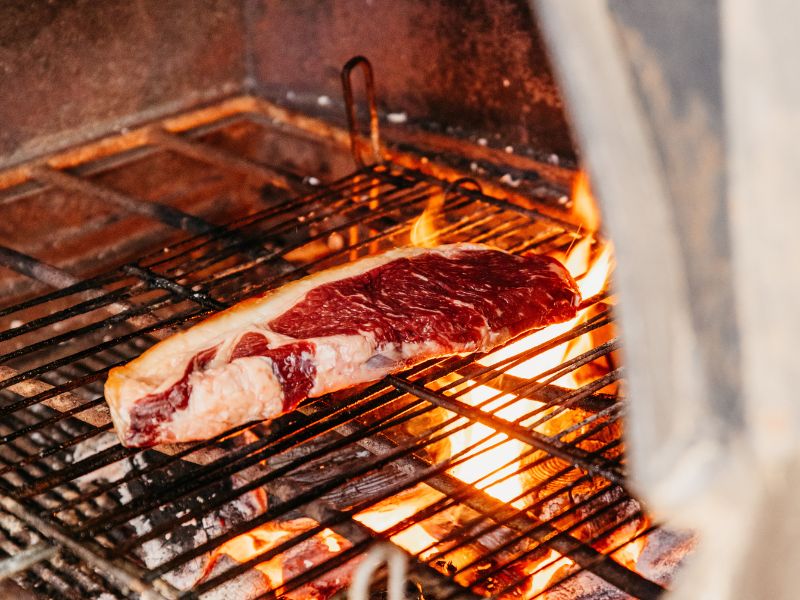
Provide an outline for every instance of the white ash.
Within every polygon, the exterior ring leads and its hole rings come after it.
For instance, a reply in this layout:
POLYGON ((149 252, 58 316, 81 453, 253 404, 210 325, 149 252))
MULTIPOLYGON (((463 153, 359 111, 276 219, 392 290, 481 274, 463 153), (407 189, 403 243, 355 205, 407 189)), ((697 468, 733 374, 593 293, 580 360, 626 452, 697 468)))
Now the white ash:
POLYGON ((112 446, 118 442, 118 439, 114 433, 110 432, 104 432, 81 442, 74 447, 70 457, 70 462, 79 462, 84 459, 94 455, 112 446))
POLYGON ((320 106, 326 107, 331 106, 332 102, 331 98, 326 95, 322 95, 317 98, 317 104, 320 106))
MULTIPOLYGON (((68 462, 76 463, 95 455, 117 444, 119 439, 113 432, 105 432, 81 442, 74 447, 68 458, 68 462)), ((75 481, 80 485, 84 485, 101 480, 115 481, 125 476, 132 468, 129 458, 114 462, 78 477, 75 481)), ((130 500, 130 492, 126 489, 125 493, 130 500)))
POLYGON ((46 447, 52 441, 48 437, 44 436, 41 432, 35 432, 30 435, 30 439, 39 447, 46 447))
MULTIPOLYGON (((252 600, 261 596, 273 587, 267 576, 257 569, 249 569, 240 575, 200 595, 201 600, 252 600)), ((210 578, 237 565, 236 561, 223 554, 215 562, 212 569, 205 578, 210 578)))
POLYGON ((330 249, 335 251, 340 250, 345 247, 345 241, 342 235, 337 232, 333 232, 328 238, 327 244, 330 249))
POLYGON ((388 113, 386 117, 389 122, 395 124, 399 124, 407 122, 407 114, 404 112, 395 112, 393 113, 388 113))
POLYGON ((554 165, 559 165, 559 157, 555 154, 550 154, 547 159, 547 163, 554 165))
POLYGON ((127 485, 123 484, 116 488, 119 495, 119 499, 122 504, 128 504, 132 499, 132 495, 127 485))
POLYGON ((24 324, 24 322, 18 319, 13 319, 9 325, 11 329, 12 329, 20 327, 24 324))
POLYGON ((478 145, 483 146, 485 146, 484 147, 488 145, 488 142, 486 138, 478 138, 477 141, 478 145))
MULTIPOLYGON (((173 528, 169 533, 145 542, 138 553, 148 568, 154 568, 196 547, 222 535, 232 527, 255 518, 262 514, 266 509, 266 498, 262 490, 257 490, 246 494, 201 517, 192 519, 173 528)), ((166 574, 163 578, 177 588, 183 590, 188 590, 197 584, 206 575, 211 564, 212 552, 207 552, 195 558, 166 574)), ((188 513, 187 508, 170 513, 168 507, 144 517, 139 517, 131 522, 135 528, 137 535, 145 534, 163 522, 188 513)))
POLYGON ((148 461, 146 457, 146 453, 140 453, 134 455, 131 460, 134 467, 138 469, 143 469, 149 466, 148 461))
POLYGON ((511 187, 515 188, 519 186, 523 179, 515 179, 511 174, 507 173, 501 177, 499 181, 511 187))
POLYGON ((647 578, 662 585, 669 586, 675 574, 682 565, 685 559, 695 548, 697 540, 691 533, 683 531, 675 531, 664 528, 660 528, 648 533, 646 544, 637 562, 637 571, 647 578))
POLYGON ((26 529, 24 523, 15 517, 7 513, 0 512, 0 526, 12 536, 18 536, 22 534, 30 536, 31 542, 34 543, 39 541, 40 539, 39 535, 33 530, 26 529))

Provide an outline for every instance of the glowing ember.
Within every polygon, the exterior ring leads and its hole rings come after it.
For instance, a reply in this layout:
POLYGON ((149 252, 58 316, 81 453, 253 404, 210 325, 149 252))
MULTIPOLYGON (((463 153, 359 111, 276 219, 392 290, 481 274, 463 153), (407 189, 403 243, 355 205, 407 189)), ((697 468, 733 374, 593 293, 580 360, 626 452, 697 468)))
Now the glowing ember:
POLYGON ((530 576, 527 587, 524 594, 525 598, 532 598, 542 593, 542 591, 547 589, 562 569, 568 569, 572 567, 574 563, 570 560, 560 556, 557 552, 550 550, 547 556, 540 561, 527 565, 526 571, 530 576))
MULTIPOLYGON (((373 506, 367 511, 357 514, 354 518, 374 531, 383 532, 405 519, 410 517, 442 498, 442 495, 421 483, 411 490, 400 495, 388 499, 373 506)), ((412 553, 426 555, 435 551, 436 539, 432 536, 420 525, 415 524, 390 537, 392 541, 412 553)))
MULTIPOLYGON (((616 561, 635 571, 639 559, 647 543, 647 536, 641 535, 638 537, 634 536, 632 540, 611 554, 616 561)), ((641 524, 639 525, 637 535, 648 528, 650 524, 649 519, 644 517, 641 524)))
MULTIPOLYGON (((226 554, 238 562, 247 562, 292 537, 292 532, 285 529, 276 528, 269 524, 237 537, 230 540, 217 549, 217 553, 226 554)), ((281 557, 276 557, 256 565, 256 568, 267 576, 273 589, 283 585, 283 569, 281 557)))
MULTIPOLYGON (((272 590, 279 591, 285 581, 314 566, 321 563, 351 545, 346 540, 328 528, 324 528, 312 537, 294 545, 290 551, 258 563, 255 568, 266 576, 272 590)), ((247 533, 234 538, 217 548, 205 576, 209 576, 217 557, 224 554, 241 563, 253 560, 279 545, 317 526, 316 522, 311 519, 301 518, 277 523, 267 523, 247 533)), ((295 593, 305 597, 302 588, 295 593)), ((333 574, 330 579, 335 580, 337 574, 333 574)))
MULTIPOLYGON (((469 451, 476 456, 450 469, 450 473, 465 482, 471 484, 478 482, 476 486, 496 498, 510 503, 517 508, 524 508, 524 503, 520 498, 525 488, 519 476, 510 477, 519 467, 519 461, 513 461, 527 448, 524 444, 503 434, 498 434, 488 426, 477 423, 456 432, 449 437, 453 455, 477 443, 476 448, 469 451), (508 440, 499 445, 495 444, 502 440, 508 440), (498 465, 508 465, 499 469, 498 465)), ((543 405, 538 402, 526 399, 520 399, 513 403, 509 403, 514 397, 510 395, 498 395, 497 390, 487 386, 478 386, 473 390, 460 396, 461 400, 475 406, 488 402, 481 407, 484 412, 493 413, 502 418, 512 421, 543 405), (498 410, 504 403, 509 405, 498 410)), ((467 385, 474 386, 474 382, 469 381, 467 385)))

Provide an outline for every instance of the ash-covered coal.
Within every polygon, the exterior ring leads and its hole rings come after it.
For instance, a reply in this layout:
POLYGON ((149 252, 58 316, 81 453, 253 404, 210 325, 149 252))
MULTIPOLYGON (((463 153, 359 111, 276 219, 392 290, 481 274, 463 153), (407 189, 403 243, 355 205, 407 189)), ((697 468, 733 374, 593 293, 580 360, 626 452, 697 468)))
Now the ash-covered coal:
POLYGON ((598 576, 586 571, 582 571, 549 589, 538 597, 544 600, 631 600, 631 596, 619 590, 598 576))
MULTIPOLYGON (((217 507, 220 497, 245 484, 238 476, 234 475, 201 490, 191 496, 158 508, 134 519, 130 523, 137 535, 145 535, 154 529, 166 526, 168 532, 146 542, 135 551, 149 568, 154 568, 222 535, 237 525, 251 520, 263 514, 267 507, 266 493, 260 488, 246 493, 217 507), (181 523, 177 520, 190 514, 198 515, 181 523)), ((193 468, 179 461, 166 468, 151 472, 134 479, 127 484, 128 491, 134 500, 151 490, 167 489, 172 481, 193 472, 193 468)), ((184 590, 192 588, 205 574, 212 560, 213 552, 206 552, 166 574, 165 579, 178 588, 184 590)), ((142 456, 147 459, 147 451, 142 456)))
MULTIPOLYGON (((107 535, 112 543, 124 543, 134 536, 144 536, 159 528, 164 532, 133 549, 132 554, 139 558, 148 569, 153 569, 222 535, 233 527, 256 518, 267 509, 267 496, 265 490, 258 488, 227 501, 221 499, 246 483, 239 475, 234 474, 135 517, 119 528, 113 530, 107 535)), ((169 492, 177 482, 191 482, 201 466, 185 460, 172 460, 156 450, 145 450, 92 471, 75 480, 82 490, 89 491, 97 486, 127 479, 92 501, 105 512, 126 508, 138 502, 157 499, 160 491, 169 492)), ((202 554, 184 563, 164 576, 169 583, 182 590, 191 589, 206 575, 213 561, 213 550, 202 554)), ((71 450, 68 460, 74 463, 90 458, 118 444, 117 436, 110 432, 86 440, 71 450)), ((263 581, 256 577, 245 578, 252 589, 264 590, 263 581)), ((226 443, 227 451, 242 443, 237 437, 226 443)), ((92 507, 81 505, 81 510, 86 511, 92 507)))
POLYGON ((636 564, 636 570, 648 579, 663 585, 668 586, 688 555, 694 550, 697 543, 697 537, 690 532, 684 531, 676 531, 661 527, 650 532, 647 536, 647 542, 636 564))

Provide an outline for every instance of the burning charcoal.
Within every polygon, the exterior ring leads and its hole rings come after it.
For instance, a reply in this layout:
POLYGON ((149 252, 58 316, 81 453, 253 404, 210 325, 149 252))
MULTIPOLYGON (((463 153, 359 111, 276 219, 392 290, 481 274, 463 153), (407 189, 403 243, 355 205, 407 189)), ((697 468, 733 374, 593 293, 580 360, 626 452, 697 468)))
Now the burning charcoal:
MULTIPOLYGON (((261 515, 266 509, 266 494, 262 488, 251 491, 218 506, 220 497, 245 483, 239 475, 233 475, 193 494, 157 508, 130 520, 129 525, 116 533, 119 538, 135 534, 140 537, 161 526, 169 526, 168 533, 147 541, 135 550, 148 568, 154 568, 222 534, 238 524, 261 515), (175 525, 176 519, 186 515, 190 510, 201 516, 175 525)), ((170 488, 176 481, 189 480, 198 469, 197 465, 179 460, 165 466, 147 471, 115 490, 115 494, 127 505, 146 495, 170 488)), ((206 573, 211 564, 211 553, 205 553, 185 563, 165 575, 165 579, 180 589, 188 589, 195 585, 206 573)), ((127 464, 128 469, 139 471, 164 462, 164 455, 154 451, 144 451, 119 464, 127 464)))
POLYGON ((614 587, 603 579, 587 571, 581 571, 575 575, 565 579, 559 583, 553 583, 551 588, 549 585, 544 597, 548 600, 630 600, 630 596, 614 587))
POLYGON ((679 569, 684 560, 693 550, 697 541, 696 537, 690 533, 674 531, 664 528, 658 528, 648 533, 646 537, 646 543, 636 563, 636 570, 647 578, 663 585, 670 584, 674 575, 679 569))
MULTIPOLYGON (((257 517, 266 510, 266 497, 262 489, 258 489, 241 496, 204 515, 198 519, 192 519, 172 528, 169 533, 146 542, 141 546, 140 554, 148 568, 153 568, 210 540, 223 534, 232 527, 257 517)), ((165 578, 180 589, 188 589, 195 585, 205 574, 212 560, 212 553, 206 553, 186 563, 167 574, 165 578)), ((189 509, 188 503, 182 502, 179 508, 172 505, 137 518, 131 521, 139 536, 164 523, 168 523, 181 516, 189 509)), ((194 508, 201 510, 203 505, 214 505, 217 497, 229 489, 236 486, 236 477, 202 491, 202 495, 193 500, 194 508)))
MULTIPOLYGON (((74 463, 79 462, 119 443, 116 434, 112 432, 104 432, 81 442, 69 450, 68 461, 74 463)), ((76 479, 78 483, 84 485, 101 480, 114 481, 122 477, 132 469, 130 458, 113 462, 105 466, 90 472, 76 479)))
MULTIPOLYGON (((369 452, 358 446, 353 446, 343 449, 335 454, 327 454, 322 458, 312 461, 303 461, 304 457, 307 453, 327 444, 335 437, 321 436, 319 438, 270 458, 269 465, 274 468, 291 463, 302 463, 281 479, 270 491, 276 492, 276 486, 282 486, 289 489, 289 495, 293 496, 313 488, 322 482, 351 471, 353 465, 369 456, 369 452)), ((380 496, 385 493, 386 487, 397 481, 403 472, 401 466, 392 464, 383 469, 352 480, 326 493, 323 498, 336 508, 343 508, 380 496)))
MULTIPOLYGON (((243 573, 223 583, 204 593, 200 596, 201 600, 226 600, 230 599, 243 600, 250 600, 259 597, 272 588, 269 577, 257 569, 249 569, 243 573)), ((221 555, 216 560, 208 577, 213 577, 222 572, 235 566, 238 562, 226 555, 221 555)))
MULTIPOLYGON (((291 547, 281 554, 258 564, 255 568, 263 574, 273 590, 282 598, 289 600, 327 600, 349 585, 354 570, 360 559, 356 557, 340 565, 336 564, 337 555, 350 547, 349 542, 329 529, 325 529, 312 537, 292 543, 291 547), (326 562, 326 572, 294 589, 287 590, 281 586, 291 585, 293 579, 326 562)), ((206 580, 221 574, 231 565, 230 560, 240 563, 249 561, 317 526, 316 521, 308 518, 300 518, 287 521, 271 522, 233 539, 220 546, 214 554, 211 564, 202 580, 206 580), (223 557, 226 562, 220 562, 223 557)))

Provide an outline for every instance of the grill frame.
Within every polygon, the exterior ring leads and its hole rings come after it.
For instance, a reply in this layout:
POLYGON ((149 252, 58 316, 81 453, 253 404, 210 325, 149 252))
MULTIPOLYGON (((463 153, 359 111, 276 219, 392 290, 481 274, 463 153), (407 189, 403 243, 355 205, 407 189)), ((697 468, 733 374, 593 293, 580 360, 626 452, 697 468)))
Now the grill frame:
MULTIPOLYGON (((459 186, 455 187, 428 174, 390 165, 386 174, 377 170, 385 167, 367 167, 344 180, 328 185, 323 189, 304 197, 307 202, 318 201, 327 194, 336 195, 337 186, 342 185, 342 181, 371 180, 387 177, 396 182, 406 182, 412 192, 417 185, 432 186, 438 193, 447 194, 470 203, 481 202, 488 206, 530 219, 540 220, 562 228, 561 236, 576 229, 570 223, 561 218, 553 216, 544 204, 536 208, 520 206, 501 198, 496 198, 459 186)), ((81 311, 90 306, 101 303, 123 310, 122 315, 144 318, 143 327, 129 338, 134 339, 144 334, 156 332, 164 327, 165 322, 147 322, 148 310, 137 315, 124 293, 117 290, 104 296, 97 296, 97 290, 109 285, 108 276, 100 276, 78 281, 46 265, 39 264, 27 257, 5 253, 2 259, 6 265, 14 265, 32 275, 58 287, 68 284, 67 288, 44 296, 44 301, 58 299, 69 293, 84 293, 90 298, 78 304, 81 311)), ((4 508, 46 533, 71 550, 80 552, 84 560, 118 572, 130 589, 149 592, 157 591, 170 597, 177 597, 175 590, 128 564, 121 564, 117 557, 109 563, 102 548, 93 547, 91 540, 76 538, 52 528, 53 524, 41 519, 42 515, 25 503, 4 495, 2 501, 4 508)), ((189 302, 195 312, 190 315, 195 318, 224 306, 217 298, 164 275, 155 273, 152 268, 161 268, 170 258, 165 259, 163 253, 155 253, 134 265, 127 265, 112 275, 119 277, 119 281, 134 280, 135 284, 165 292, 162 298, 171 298, 178 302, 189 302)), ((255 177, 260 177, 279 187, 287 187, 289 179, 278 178, 274 182, 275 171, 254 163, 253 169, 244 166, 250 162, 234 156, 229 156, 218 150, 206 151, 203 145, 171 133, 162 133, 170 129, 169 120, 129 134, 132 139, 144 139, 149 144, 155 143, 184 150, 191 148, 194 155, 203 157, 210 163, 238 169, 255 177), (164 142, 175 139, 180 142, 164 142)), ((618 587, 634 593, 639 597, 654 597, 662 591, 660 587, 623 567, 603 554, 599 554, 588 546, 551 530, 541 536, 549 543, 561 544, 560 551, 568 547, 563 544, 575 544, 569 551, 570 556, 576 549, 587 556, 580 557, 585 567, 610 581, 617 581, 618 587)), ((204 238, 225 239, 229 249, 233 247, 256 253, 250 260, 258 261, 264 249, 254 248, 253 242, 240 234, 248 224, 247 218, 236 224, 236 228, 229 226, 223 227, 202 222, 196 216, 177 214, 172 210, 162 211, 156 204, 155 209, 148 207, 149 215, 184 230, 201 234, 177 244, 167 252, 168 256, 193 242, 204 238)), ((423 387, 416 381, 403 377, 392 376, 385 381, 418 397, 423 401, 441 405, 471 419, 484 419, 499 431, 504 431, 514 437, 520 436, 524 442, 541 444, 542 440, 531 436, 531 432, 483 413, 478 414, 473 408, 454 401, 439 391, 423 387)), ((34 177, 44 179, 50 184, 74 185, 75 173, 66 177, 54 176, 50 173, 62 173, 65 168, 76 170, 76 163, 66 167, 70 160, 63 157, 50 159, 48 167, 21 168, 34 177)), ((614 403, 612 399, 596 394, 597 389, 592 388, 578 393, 568 393, 561 401, 574 405, 581 403, 596 404, 603 407, 600 411, 619 411, 622 405, 614 403)), ((71 383, 58 385, 51 390, 38 390, 33 398, 40 402, 63 396, 78 384, 85 385, 99 381, 108 366, 71 383)), ((438 484, 445 488, 455 485, 459 489, 468 491, 467 497, 480 498, 485 512, 499 511, 498 501, 491 502, 491 497, 460 482, 446 481, 438 484), (486 502, 491 506, 491 511, 486 510, 486 502)), ((423 575, 430 590, 442 585, 446 591, 452 582, 443 578, 436 570, 415 564, 415 573, 423 575)), ((82 186, 80 190, 98 195, 107 201, 130 206, 144 203, 136 198, 120 197, 93 187, 82 186)), ((321 521, 342 519, 337 511, 316 498, 311 510, 321 521)), ((35 372, 8 377, 0 384, 5 388, 21 385, 40 374, 35 372)), ((580 464, 590 470, 601 468, 579 452, 567 452, 566 456, 574 464, 580 464)), ((344 521, 347 525, 335 524, 353 536, 364 535, 363 526, 351 519, 344 521)), ((107 145, 117 151, 121 149, 137 154, 136 144, 129 140, 107 145)), ((374 452, 387 452, 386 442, 375 442, 375 437, 368 438, 374 452)), ((355 224, 347 223, 337 226, 337 231, 348 231, 351 227, 364 225, 364 220, 359 218, 355 224)), ((604 472, 613 482, 623 483, 622 473, 604 472)), ((447 367, 464 362, 463 368, 470 366, 472 360, 460 359, 451 359, 447 367)), ((291 189, 305 189, 302 179, 295 178, 291 182, 291 189)), ((299 201, 295 200, 280 206, 275 210, 297 208, 299 201)), ((482 373, 471 372, 470 377, 498 375, 489 369, 482 373)), ((34 488, 21 490, 23 494, 45 488, 46 479, 34 488)), ((430 194, 419 198, 412 198, 416 204, 425 205, 430 198, 430 194)), ((540 525, 526 520, 524 524, 525 531, 537 529, 540 525)), ((552 395, 548 398, 551 402, 557 397, 558 391, 551 388, 542 388, 552 395)), ((179 448, 166 449, 180 458, 182 452, 189 453, 179 448)), ((367 239, 359 242, 362 247, 380 241, 367 239)), ((105 155, 105 160, 120 160, 113 152, 105 155)), ((105 459, 121 455, 126 451, 116 450, 117 454, 106 454, 105 459)), ((102 411, 102 402, 95 402, 91 408, 102 411)), ((378 208, 386 208, 384 198, 378 198, 378 208)), ((76 150, 73 156, 86 156, 86 150, 76 150)), ((612 344, 603 350, 608 354, 617 346, 612 344)), ((552 452, 558 452, 559 448, 551 444, 547 448, 552 452)), ((591 304, 606 300, 600 297, 591 299, 591 304)), ((418 470, 424 462, 413 462, 413 467, 418 470)), ((254 288, 246 290, 246 296, 260 290, 254 288)), ((112 346, 119 340, 111 340, 103 343, 112 346)), ((228 281, 233 274, 226 273, 222 276, 228 281)), ((234 100, 229 105, 236 106, 242 100, 234 100)), ((199 448, 210 446, 202 443, 193 446, 199 448)), ((311 402, 311 407, 317 407, 321 402, 311 402)), ((381 235, 386 235, 387 228, 381 228, 381 235)), ((321 418, 319 413, 310 413, 317 419, 321 418)), ((13 175, 7 175, 5 180, 14 179, 13 175)), ((392 191, 404 190, 399 185, 392 191)), ((355 429, 344 435, 354 435, 355 429)), ((506 512, 507 520, 511 521, 512 517, 506 512)), ((6 445, 14 440, 4 439, 6 445)), ((300 414, 306 415, 307 406, 300 414)), ((453 593, 464 593, 456 588, 453 593)), ((408 199, 401 196, 400 203, 408 199)), ((331 231, 326 229, 325 235, 330 235, 331 231)), ((589 326, 600 327, 596 322, 589 326)), ((230 301, 241 299, 234 296, 230 301)), ((423 460, 416 456, 413 461, 423 460)), ((19 358, 18 353, 10 358, 19 358)), ((375 536, 370 536, 369 541, 373 541, 375 536)), ((13 492, 20 495, 20 489, 13 492)), ((211 111, 217 115, 221 111, 211 111)), ((328 204, 331 211, 334 205, 328 204)), ((275 249, 267 248, 268 253, 275 249)), ((377 215, 371 212, 373 219, 377 215)), ((351 396, 352 401, 358 396, 351 396)), ((574 334, 583 332, 585 328, 574 334)), ((25 403, 32 400, 19 401, 25 403)))

